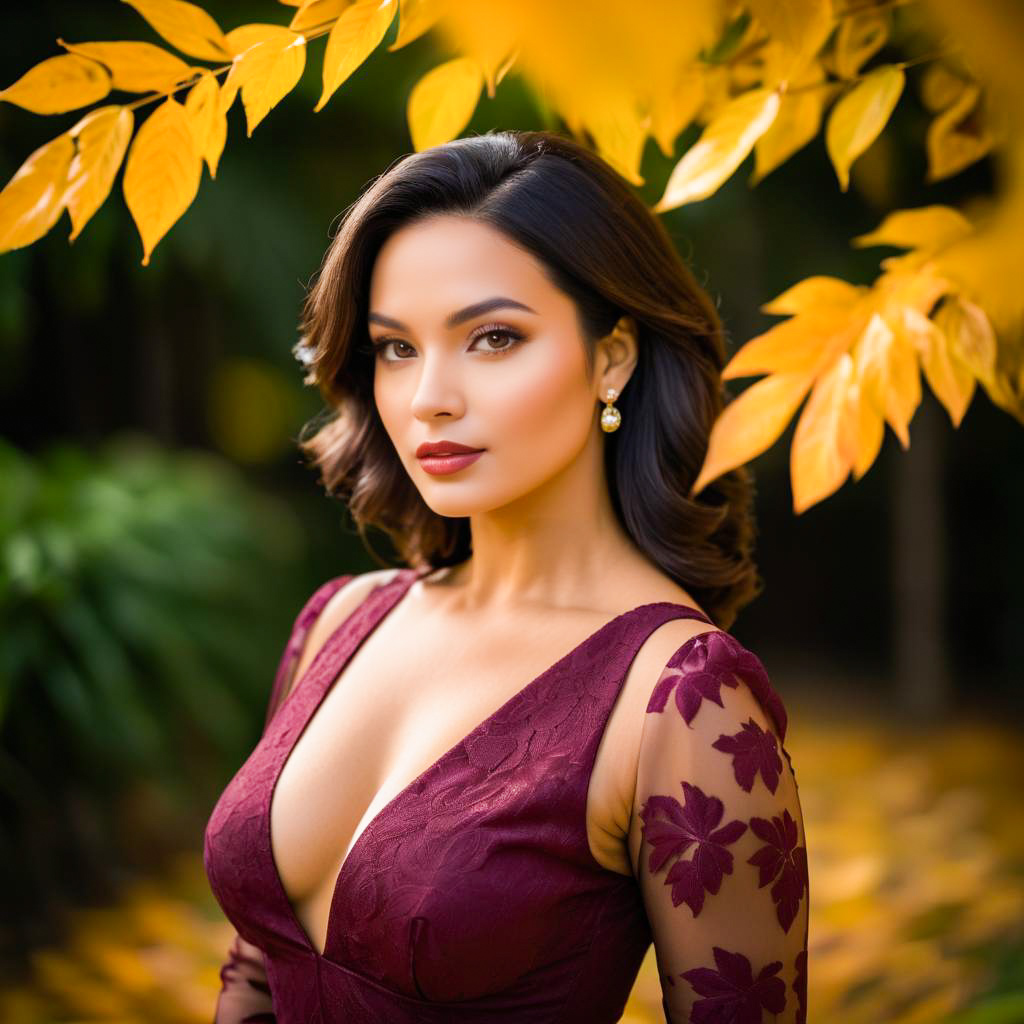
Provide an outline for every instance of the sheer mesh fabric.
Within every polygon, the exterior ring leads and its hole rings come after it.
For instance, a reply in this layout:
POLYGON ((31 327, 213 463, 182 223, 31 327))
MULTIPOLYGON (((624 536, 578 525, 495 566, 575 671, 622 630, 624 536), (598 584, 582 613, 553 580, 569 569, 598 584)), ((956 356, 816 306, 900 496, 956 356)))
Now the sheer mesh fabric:
POLYGON ((631 832, 640 838, 637 874, 653 936, 667 1021, 701 1024, 803 1024, 806 1018, 806 970, 809 888, 804 830, 794 770, 783 745, 787 718, 759 660, 726 632, 716 630, 695 636, 672 655, 652 691, 642 731, 631 832))

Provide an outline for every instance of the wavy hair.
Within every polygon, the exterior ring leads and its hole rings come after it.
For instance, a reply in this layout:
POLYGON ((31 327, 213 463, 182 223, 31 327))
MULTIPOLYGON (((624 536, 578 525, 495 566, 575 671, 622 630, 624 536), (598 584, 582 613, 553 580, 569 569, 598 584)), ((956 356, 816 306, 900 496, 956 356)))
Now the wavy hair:
POLYGON ((371 526, 383 531, 408 565, 437 568, 462 562, 472 553, 469 519, 438 516, 423 500, 398 457, 378 415, 373 394, 374 365, 367 329, 369 282, 376 257, 386 239, 399 228, 435 214, 454 214, 487 224, 532 254, 577 307, 589 369, 593 368, 596 343, 627 313, 637 321, 639 360, 617 403, 623 417, 620 429, 605 435, 605 465, 613 508, 626 532, 653 563, 690 592, 720 628, 729 629, 739 609, 763 590, 752 554, 755 535, 752 477, 744 466, 719 476, 696 497, 689 493, 706 454, 711 427, 728 398, 720 373, 726 359, 723 327, 714 304, 681 258, 662 223, 608 164, 580 143, 551 131, 502 131, 462 138, 401 158, 371 182, 344 214, 305 300, 295 354, 306 368, 305 384, 318 387, 328 408, 301 429, 297 443, 329 494, 344 500, 366 548, 382 563, 366 536, 371 526))

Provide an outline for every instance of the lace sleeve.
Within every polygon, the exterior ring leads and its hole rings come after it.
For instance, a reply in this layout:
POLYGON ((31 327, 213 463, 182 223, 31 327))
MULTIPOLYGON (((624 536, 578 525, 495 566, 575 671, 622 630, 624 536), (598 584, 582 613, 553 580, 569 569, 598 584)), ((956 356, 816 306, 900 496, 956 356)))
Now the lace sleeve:
POLYGON ((635 868, 652 931, 667 1021, 703 1024, 804 1024, 806 1019, 808 907, 809 885, 803 821, 794 771, 783 745, 787 715, 758 658, 725 632, 716 630, 693 637, 674 653, 659 676, 644 715, 630 832, 638 856, 635 868))

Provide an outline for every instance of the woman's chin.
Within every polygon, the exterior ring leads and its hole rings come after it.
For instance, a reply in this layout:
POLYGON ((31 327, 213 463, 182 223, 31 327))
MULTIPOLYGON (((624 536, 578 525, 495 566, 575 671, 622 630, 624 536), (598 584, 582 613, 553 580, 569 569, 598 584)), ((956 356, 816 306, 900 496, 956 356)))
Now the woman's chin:
POLYGON ((453 483, 440 485, 431 483, 420 488, 420 493, 425 503, 435 514, 449 518, 465 518, 493 510, 507 503, 508 499, 507 495, 499 495, 469 486, 460 486, 453 483))

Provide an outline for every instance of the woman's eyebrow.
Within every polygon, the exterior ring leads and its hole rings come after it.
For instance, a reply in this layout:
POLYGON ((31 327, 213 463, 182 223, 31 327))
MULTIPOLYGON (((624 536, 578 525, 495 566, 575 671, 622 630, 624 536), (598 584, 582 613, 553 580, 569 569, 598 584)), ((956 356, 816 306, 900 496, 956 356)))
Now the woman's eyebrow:
MULTIPOLYGON (((498 308, 513 308, 525 311, 536 315, 535 310, 516 300, 506 297, 496 296, 473 304, 448 316, 445 321, 445 328, 451 329, 466 321, 498 308)), ((400 321, 376 312, 369 312, 368 317, 368 322, 399 330, 408 330, 407 326, 400 321)))

